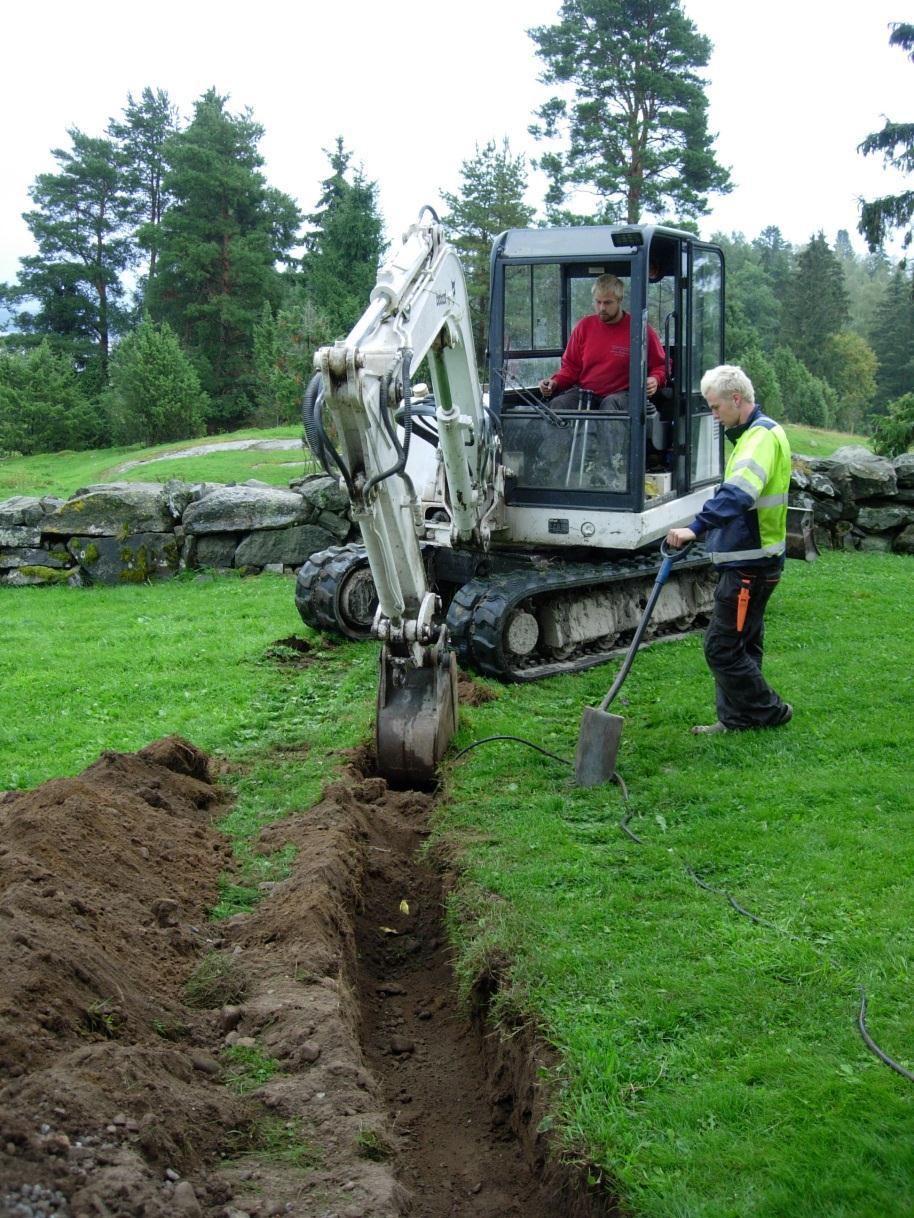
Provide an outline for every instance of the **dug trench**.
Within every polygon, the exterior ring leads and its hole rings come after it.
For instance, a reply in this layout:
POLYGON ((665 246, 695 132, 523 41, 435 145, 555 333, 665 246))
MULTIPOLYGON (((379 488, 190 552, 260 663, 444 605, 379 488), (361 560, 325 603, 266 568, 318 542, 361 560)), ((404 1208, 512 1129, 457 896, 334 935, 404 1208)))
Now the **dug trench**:
POLYGON ((450 872, 421 853, 434 796, 388 789, 365 750, 347 756, 317 804, 272 823, 260 834, 260 852, 295 846, 289 878, 272 885, 253 911, 216 923, 207 916, 218 898, 219 880, 235 867, 229 840, 215 827, 228 799, 208 756, 180 738, 167 738, 133 754, 107 753, 79 776, 0 796, 0 1213, 1 1218, 264 1218, 285 1213, 323 1218, 590 1217, 615 1213, 610 1197, 588 1190, 583 1172, 552 1154, 541 1125, 545 1102, 540 1071, 548 1052, 528 1027, 500 1031, 486 1021, 496 977, 479 978, 469 1012, 457 1002, 441 907, 450 872))

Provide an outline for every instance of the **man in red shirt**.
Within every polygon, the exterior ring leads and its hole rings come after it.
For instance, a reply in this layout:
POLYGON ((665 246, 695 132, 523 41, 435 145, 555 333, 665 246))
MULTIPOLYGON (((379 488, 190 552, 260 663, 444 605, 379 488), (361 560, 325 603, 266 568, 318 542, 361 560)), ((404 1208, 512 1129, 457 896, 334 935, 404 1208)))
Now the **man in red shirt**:
MULTIPOLYGON (((592 292, 595 313, 581 319, 573 329, 558 372, 540 382, 539 387, 544 398, 550 399, 557 393, 552 408, 576 409, 581 389, 594 393, 593 405, 600 409, 627 410, 628 404, 631 316, 622 309, 623 284, 615 275, 603 274, 594 281, 592 292)), ((657 333, 648 325, 646 395, 651 398, 664 383, 665 355, 657 333)))

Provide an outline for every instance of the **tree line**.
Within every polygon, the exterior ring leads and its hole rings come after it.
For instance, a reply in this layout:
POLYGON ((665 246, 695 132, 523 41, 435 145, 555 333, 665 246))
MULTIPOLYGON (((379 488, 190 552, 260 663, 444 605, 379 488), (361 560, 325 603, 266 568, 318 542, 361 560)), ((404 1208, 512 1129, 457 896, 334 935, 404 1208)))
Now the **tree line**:
MULTIPOLYGON (((25 215, 37 252, 22 258, 17 283, 0 285, 0 302, 11 318, 0 348, 0 451, 34 452, 180 439, 207 432, 295 421, 316 348, 348 332, 366 304, 386 247, 376 188, 337 137, 314 213, 304 214, 294 199, 267 184, 258 147, 264 132, 249 110, 234 114, 214 88, 201 95, 184 125, 165 91, 146 87, 97 137, 71 128, 67 147, 52 150, 57 169, 37 177, 29 193, 34 207, 25 215)), ((644 210, 695 231, 711 194, 730 190, 729 176, 714 154, 702 74, 712 48, 674 0, 562 0, 556 23, 528 31, 543 64, 542 81, 557 90, 537 112, 529 130, 545 149, 535 162, 548 179, 542 224, 637 222, 644 210), (592 202, 582 215, 574 207, 583 196, 592 202)), ((746 365, 768 410, 791 421, 876 432, 897 447, 914 428, 914 307, 910 274, 879 252, 886 235, 912 221, 914 192, 865 204, 860 225, 871 250, 857 257, 845 232, 830 246, 821 232, 796 249, 772 225, 755 239, 717 234, 728 263, 728 357, 746 365)), ((490 242, 501 230, 535 222, 535 210, 526 204, 528 163, 505 140, 488 142, 461 164, 458 191, 442 192, 445 228, 464 259, 478 352, 484 352, 490 242)), ((914 169, 914 127, 890 122, 859 148, 903 169, 914 169)), ((890 42, 912 52, 914 27, 898 24, 890 42)))

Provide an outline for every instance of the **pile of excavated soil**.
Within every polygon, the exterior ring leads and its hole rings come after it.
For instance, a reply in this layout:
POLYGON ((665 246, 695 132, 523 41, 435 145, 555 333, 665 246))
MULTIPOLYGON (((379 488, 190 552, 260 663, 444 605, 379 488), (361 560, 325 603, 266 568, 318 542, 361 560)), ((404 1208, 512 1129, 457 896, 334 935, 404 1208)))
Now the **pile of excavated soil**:
POLYGON ((213 825, 226 803, 206 755, 179 738, 168 738, 134 754, 107 753, 80 775, 0 798, 0 1218, 264 1218, 285 1213, 326 1218, 496 1218, 610 1214, 610 1201, 587 1193, 577 1180, 548 1165, 545 1143, 536 1132, 542 1112, 535 1045, 522 1034, 501 1045, 457 1013, 441 916, 441 877, 417 857, 432 796, 393 790, 373 776, 368 753, 352 756, 317 805, 265 828, 258 847, 266 853, 291 844, 298 850, 288 879, 272 886, 254 912, 216 924, 208 920, 220 879, 234 870, 229 842, 213 825), (271 1065, 239 1095, 237 1055, 271 1065))

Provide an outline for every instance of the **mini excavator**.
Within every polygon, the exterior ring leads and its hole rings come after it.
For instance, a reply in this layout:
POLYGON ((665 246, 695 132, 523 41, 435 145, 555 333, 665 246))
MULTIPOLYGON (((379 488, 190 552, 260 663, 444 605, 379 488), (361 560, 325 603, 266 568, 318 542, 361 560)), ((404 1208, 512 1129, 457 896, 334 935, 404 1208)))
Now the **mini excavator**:
MULTIPOLYGON (((689 522, 721 480, 724 438, 699 391, 702 372, 724 361, 724 261, 719 247, 669 227, 620 225, 508 230, 497 237, 491 253, 487 389, 480 383, 463 268, 432 209, 425 207, 379 271, 369 305, 347 338, 319 350, 304 402, 305 438, 318 460, 346 489, 362 541, 313 554, 296 577, 296 604, 306 624, 352 638, 381 639, 376 738, 379 772, 395 784, 429 783, 456 728, 456 662, 487 676, 518 682, 581 670, 618 655, 636 630, 660 565, 659 543, 670 527, 689 522), (553 409, 537 386, 557 368, 574 324, 590 310, 592 281, 608 271, 624 282, 624 308, 632 315, 628 410, 601 411, 583 391, 573 408, 553 409), (650 401, 646 395, 647 324, 659 333, 665 349, 665 384, 650 401), (412 380, 426 369, 432 388, 412 380)), ((707 622, 715 581, 709 560, 698 544, 676 566, 654 610, 648 637, 684 633, 707 622)), ((791 510, 789 553, 807 556, 811 521, 791 510)))

